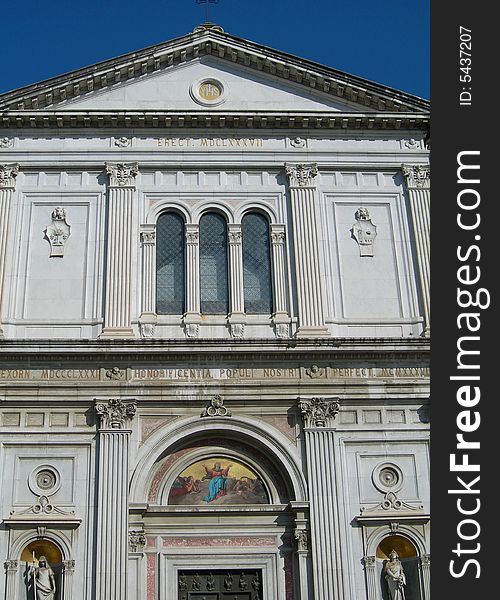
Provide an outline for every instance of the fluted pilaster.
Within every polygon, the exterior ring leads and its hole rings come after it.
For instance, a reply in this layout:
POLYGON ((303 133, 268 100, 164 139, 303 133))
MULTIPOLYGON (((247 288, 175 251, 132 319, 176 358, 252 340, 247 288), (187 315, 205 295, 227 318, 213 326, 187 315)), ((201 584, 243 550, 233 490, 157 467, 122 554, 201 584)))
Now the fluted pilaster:
POLYGON ((430 554, 425 554, 421 556, 422 579, 424 591, 424 600, 430 600, 431 596, 430 591, 430 554))
POLYGON ((73 582, 75 566, 75 561, 71 559, 63 561, 63 575, 64 579, 63 590, 63 600, 72 600, 73 596, 73 582))
POLYGON ((379 596, 378 591, 380 586, 377 582, 376 569, 376 556, 365 556, 363 560, 364 564, 365 573, 367 589, 367 600, 379 600, 379 596))
POLYGON ((229 224, 228 229, 229 258, 230 278, 230 304, 229 325, 232 337, 242 337, 244 332, 245 320, 244 295, 243 264, 242 237, 241 224, 229 224))
POLYGON ((106 280, 104 319, 104 327, 101 337, 121 338, 135 336, 131 326, 132 250, 132 222, 133 201, 135 190, 135 178, 138 172, 138 167, 136 163, 127 164, 119 163, 115 164, 106 163, 106 171, 109 175, 108 196, 108 232, 106 280))
POLYGON ((142 311, 141 309, 142 316, 147 315, 156 315, 156 234, 154 225, 143 226, 140 236, 142 253, 142 311))
POLYGON ((16 164, 0 164, 0 338, 3 337, 2 322, 2 309, 3 291, 5 284, 4 280, 5 266, 5 261, 7 245, 12 198, 15 188, 16 179, 20 165, 16 164))
POLYGON ((186 311, 183 320, 187 337, 198 337, 199 333, 199 324, 201 323, 200 302, 200 270, 199 247, 199 224, 185 224, 186 256, 186 311))
POLYGON ((274 308, 273 320, 277 337, 289 337, 289 329, 290 317, 287 310, 286 285, 285 252, 285 243, 286 237, 285 230, 285 226, 280 224, 271 224, 271 246, 273 274, 274 308))
POLYGON ((109 399, 110 400, 96 400, 95 408, 99 419, 98 436, 98 461, 97 534, 96 538, 97 550, 96 573, 96 600, 107 600, 114 598, 127 599, 128 526, 128 487, 130 422, 136 411, 136 404, 134 400, 109 399))
POLYGON ((336 501, 337 496, 334 454, 334 431, 332 427, 339 408, 338 398, 313 398, 299 400, 299 407, 304 419, 307 462, 309 481, 311 546, 314 593, 315 600, 341 600, 345 599, 342 574, 343 564, 342 556, 338 549, 342 547, 340 540, 340 523, 336 501))
POLYGON ((294 251, 296 272, 299 327, 296 336, 325 336, 330 335, 325 325, 323 307, 319 261, 319 251, 317 235, 318 226, 315 203, 316 197, 315 178, 319 172, 316 164, 292 164, 286 163, 285 167, 289 182, 294 241, 294 251))
POLYGON ((19 564, 17 560, 8 560, 4 562, 4 567, 6 571, 6 592, 5 599, 13 598, 14 599, 18 597, 16 593, 16 586, 19 576, 18 572, 19 564))
POLYGON ((430 167, 426 165, 402 165, 402 170, 408 190, 409 196, 413 230, 417 254, 417 260, 422 298, 422 304, 424 315, 424 336, 430 335, 430 167))

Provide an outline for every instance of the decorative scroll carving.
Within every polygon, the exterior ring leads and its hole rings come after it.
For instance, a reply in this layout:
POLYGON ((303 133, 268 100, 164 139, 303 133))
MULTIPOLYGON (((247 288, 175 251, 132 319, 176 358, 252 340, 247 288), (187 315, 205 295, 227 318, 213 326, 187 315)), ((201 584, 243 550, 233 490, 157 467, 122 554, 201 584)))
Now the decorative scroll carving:
POLYGON ((97 402, 95 406, 96 412, 100 418, 100 423, 101 429, 124 429, 128 421, 133 418, 136 412, 136 401, 123 401, 120 399, 110 399, 107 403, 103 402, 97 402))
POLYGON ((64 569, 66 572, 70 571, 74 571, 76 562, 75 561, 74 559, 69 559, 64 561, 63 562, 64 569))
POLYGON ((241 244, 242 242, 242 234, 241 230, 229 230, 228 233, 228 239, 230 244, 241 244))
POLYGON ((290 140, 290 145, 295 148, 304 148, 306 144, 306 140, 298 136, 290 140))
POLYGON ((223 399, 220 395, 216 395, 211 399, 210 403, 204 410, 201 414, 201 417, 206 417, 208 416, 213 417, 217 416, 224 417, 231 417, 232 415, 231 411, 223 405, 223 399))
POLYGON ((144 547, 146 543, 146 537, 144 531, 138 530, 133 531, 129 531, 129 538, 128 542, 129 546, 129 552, 140 552, 144 547))
POLYGON ((138 167, 138 163, 106 163, 106 171, 109 176, 109 185, 112 187, 133 187, 135 184, 135 178, 139 171, 138 167))
POLYGON ((65 511, 57 507, 49 501, 48 497, 42 494, 38 499, 36 503, 23 511, 16 512, 12 510, 10 514, 13 518, 28 515, 45 516, 49 515, 58 516, 62 515, 65 516, 73 517, 75 513, 74 511, 65 511))
POLYGON ((185 323, 184 325, 186 337, 191 338, 198 338, 199 336, 199 324, 197 323, 185 323))
POLYGON ((141 336, 144 338, 152 338, 154 337, 155 327, 156 327, 155 323, 147 322, 142 322, 139 324, 141 336))
POLYGON ((18 562, 17 560, 9 559, 4 562, 4 566, 6 570, 10 571, 14 571, 18 569, 18 562))
POLYGON ((271 242, 272 244, 281 245, 285 243, 286 236, 284 231, 273 231, 271 234, 271 242))
POLYGON ((231 336, 234 338, 240 339, 244 337, 245 324, 243 323, 230 323, 229 325, 231 336))
POLYGON ((308 549, 308 535, 307 530, 303 529, 304 530, 296 530, 294 533, 294 538, 297 544, 297 549, 300 551, 307 551, 308 549))
POLYGON ((363 515, 380 512, 403 511, 422 511, 423 506, 414 507, 399 499, 396 493, 391 491, 384 494, 384 498, 377 506, 367 509, 365 507, 361 507, 361 514, 363 515))
POLYGON ((364 564, 364 566, 367 568, 374 568, 376 564, 376 557, 374 556, 366 556, 363 558, 364 564))
POLYGON ((289 324, 287 323, 275 323, 274 328, 275 326, 275 333, 276 337, 280 339, 284 339, 289 338, 289 324))
POLYGON ((311 378, 322 378, 324 374, 324 369, 316 365, 312 365, 310 368, 305 371, 307 375, 311 378))
POLYGON ((19 166, 16 162, 12 164, 0 164, 0 188, 15 188, 15 181, 19 171, 19 166))
POLYGON ((0 138, 0 148, 9 148, 13 146, 13 139, 6 137, 2 137, 4 138, 0 138))
POLYGON ((429 554, 425 554, 421 555, 421 562, 422 566, 426 566, 429 567, 430 565, 430 558, 431 558, 429 554))
POLYGON ((290 182, 290 186, 295 187, 309 187, 314 185, 314 179, 318 174, 318 168, 316 163, 304 164, 295 164, 285 163, 285 170, 290 182))
POLYGON ((402 172, 407 184, 408 188, 430 188, 430 166, 426 165, 412 165, 402 164, 402 172))
POLYGON ((420 142, 412 138, 410 140, 406 140, 404 143, 404 146, 409 149, 420 149, 420 142))
POLYGON ((197 230, 188 229, 186 226, 186 230, 185 234, 186 238, 186 243, 191 244, 198 244, 199 242, 199 231, 197 230))
POLYGON ((51 214, 52 222, 45 228, 44 232, 46 237, 49 242, 51 250, 49 257, 64 257, 64 252, 65 244, 70 235, 70 230, 71 228, 66 221, 66 210, 62 207, 56 207, 51 214))
POLYGON ((156 232, 154 231, 142 231, 140 234, 141 238, 141 242, 143 245, 147 244, 154 245, 156 241, 156 232))
POLYGON ((352 237, 358 244, 360 252, 360 256, 373 256, 373 244, 377 234, 376 227, 372 222, 368 210, 361 206, 355 213, 356 223, 352 226, 351 233, 352 237))
POLYGON ((114 142, 115 146, 120 147, 129 147, 131 144, 131 140, 128 138, 123 136, 114 140, 114 142))
POLYGON ((113 380, 123 380, 127 377, 126 376, 125 370, 120 369, 120 368, 116 366, 106 370, 105 374, 108 379, 113 380))
POLYGON ((306 427, 325 427, 332 423, 339 411, 340 406, 339 402, 339 398, 312 398, 310 399, 299 399, 299 408, 303 416, 306 427))

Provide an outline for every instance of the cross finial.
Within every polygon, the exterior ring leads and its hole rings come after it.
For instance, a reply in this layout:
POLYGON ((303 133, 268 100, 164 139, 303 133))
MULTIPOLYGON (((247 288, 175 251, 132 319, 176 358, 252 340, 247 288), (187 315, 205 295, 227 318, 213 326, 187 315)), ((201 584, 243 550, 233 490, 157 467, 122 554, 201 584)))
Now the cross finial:
POLYGON ((198 4, 204 4, 206 8, 206 22, 210 24, 210 5, 213 4, 218 4, 220 0, 196 0, 197 5, 198 4))

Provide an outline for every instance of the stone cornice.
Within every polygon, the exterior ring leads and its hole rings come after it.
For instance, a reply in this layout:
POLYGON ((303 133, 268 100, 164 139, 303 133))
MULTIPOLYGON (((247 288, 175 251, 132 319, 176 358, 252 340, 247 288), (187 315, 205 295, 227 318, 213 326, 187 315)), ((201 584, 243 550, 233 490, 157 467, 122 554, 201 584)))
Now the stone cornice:
POLYGON ((0 128, 13 129, 53 128, 59 130, 63 128, 73 129, 132 128, 171 129, 176 128, 187 129, 250 129, 254 130, 279 129, 335 129, 406 130, 426 130, 429 125, 429 115, 424 113, 399 112, 376 113, 362 112, 306 111, 257 111, 158 111, 154 110, 138 111, 65 110, 55 111, 10 110, 0 112, 0 128))
POLYGON ((407 111, 426 112, 429 107, 429 101, 328 67, 233 36, 215 28, 206 29, 198 28, 194 33, 109 60, 66 74, 0 95, 0 109, 30 109, 37 110, 67 102, 139 77, 164 71, 183 63, 207 56, 211 56, 285 81, 289 81, 311 90, 377 111, 407 111))

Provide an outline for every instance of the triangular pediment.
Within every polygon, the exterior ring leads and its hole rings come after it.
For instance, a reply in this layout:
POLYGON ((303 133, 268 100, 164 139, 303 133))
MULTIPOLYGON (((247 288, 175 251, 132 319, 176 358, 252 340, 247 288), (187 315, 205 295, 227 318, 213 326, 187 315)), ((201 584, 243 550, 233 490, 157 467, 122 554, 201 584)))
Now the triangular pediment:
POLYGON ((83 111, 136 111, 140 110, 173 111, 204 110, 250 112, 272 111, 366 113, 427 113, 428 102, 417 97, 305 60, 229 35, 217 27, 200 26, 191 34, 33 85, 0 95, 0 109, 15 111, 83 111), (205 97, 209 83, 214 83, 216 92, 205 97))

